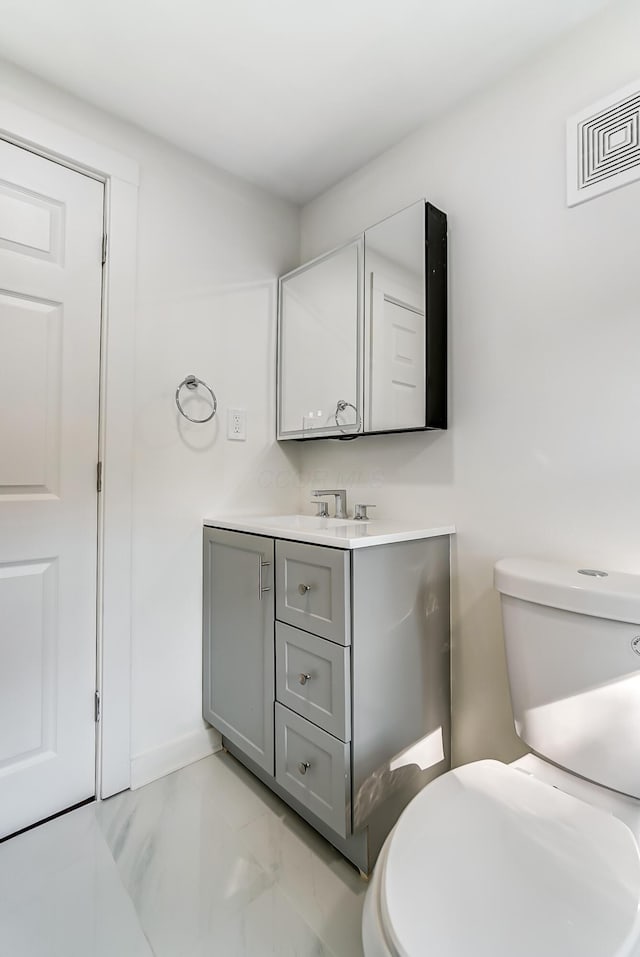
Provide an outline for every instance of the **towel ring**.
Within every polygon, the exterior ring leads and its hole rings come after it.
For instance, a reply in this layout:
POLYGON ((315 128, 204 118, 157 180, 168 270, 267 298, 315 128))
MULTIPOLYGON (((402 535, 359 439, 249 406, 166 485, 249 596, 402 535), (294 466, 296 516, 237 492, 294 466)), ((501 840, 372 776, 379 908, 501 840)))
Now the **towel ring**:
POLYGON ((336 409, 334 415, 336 425, 340 431, 344 433, 348 430, 355 428, 357 432, 360 427, 360 418, 358 410, 354 404, 340 398, 337 403, 336 409), (353 425, 341 424, 338 419, 339 415, 344 412, 348 408, 352 408, 355 413, 355 422, 353 425))
POLYGON ((191 422, 200 424, 208 422, 215 416, 217 409, 217 399, 215 394, 211 388, 203 381, 192 375, 188 375, 178 386, 175 393, 175 403, 181 415, 191 422), (204 418, 196 419, 187 414, 180 403, 180 390, 184 387, 192 391, 196 390, 201 385, 209 392, 212 402, 213 407, 209 415, 204 418))

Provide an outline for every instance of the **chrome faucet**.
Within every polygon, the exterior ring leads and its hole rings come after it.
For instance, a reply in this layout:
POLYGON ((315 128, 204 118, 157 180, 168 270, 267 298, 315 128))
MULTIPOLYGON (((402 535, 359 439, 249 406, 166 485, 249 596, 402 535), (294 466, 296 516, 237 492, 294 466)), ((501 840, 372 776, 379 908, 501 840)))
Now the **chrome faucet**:
POLYGON ((339 519, 347 518, 347 493, 345 489, 318 489, 310 491, 314 497, 333 496, 335 497, 335 517, 339 519))

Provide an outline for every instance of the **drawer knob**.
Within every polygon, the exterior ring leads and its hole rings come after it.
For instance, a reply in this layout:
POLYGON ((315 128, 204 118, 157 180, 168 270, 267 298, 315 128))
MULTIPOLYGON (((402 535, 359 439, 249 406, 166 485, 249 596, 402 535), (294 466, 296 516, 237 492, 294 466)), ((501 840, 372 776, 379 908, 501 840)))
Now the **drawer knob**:
POLYGON ((303 761, 298 764, 298 768, 299 772, 301 775, 305 775, 310 766, 310 762, 303 761))
POLYGON ((298 676, 298 680, 301 685, 306 685, 307 682, 311 679, 311 675, 307 673, 300 673, 298 676))
POLYGON ((307 584, 299 584, 298 587, 298 591, 301 596, 303 596, 311 590, 311 586, 307 584))

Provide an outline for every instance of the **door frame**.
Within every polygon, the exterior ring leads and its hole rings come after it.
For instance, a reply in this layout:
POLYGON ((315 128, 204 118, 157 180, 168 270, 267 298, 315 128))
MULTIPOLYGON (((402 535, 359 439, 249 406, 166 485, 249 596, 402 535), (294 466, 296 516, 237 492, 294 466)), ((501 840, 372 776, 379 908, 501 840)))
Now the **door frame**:
POLYGON ((97 686, 102 708, 96 736, 96 798, 104 798, 130 787, 131 761, 131 549, 132 545, 133 387, 138 193, 139 165, 125 156, 0 97, 0 138, 105 183, 104 222, 108 239, 103 273, 100 370, 99 459, 103 464, 102 492, 98 497, 97 686))

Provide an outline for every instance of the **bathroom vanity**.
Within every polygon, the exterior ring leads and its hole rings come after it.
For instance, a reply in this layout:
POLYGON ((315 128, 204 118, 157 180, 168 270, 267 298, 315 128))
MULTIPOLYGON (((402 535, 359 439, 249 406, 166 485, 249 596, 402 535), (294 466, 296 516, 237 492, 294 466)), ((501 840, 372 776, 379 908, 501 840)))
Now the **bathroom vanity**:
POLYGON ((381 846, 404 806, 425 784, 450 767, 450 646, 449 545, 453 527, 418 529, 397 523, 341 521, 310 516, 206 519, 204 531, 203 636, 203 715, 223 735, 223 745, 365 873, 370 873, 381 846))

